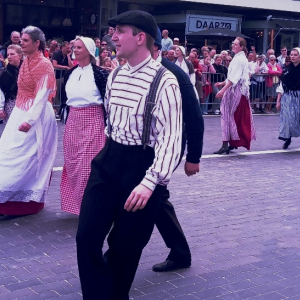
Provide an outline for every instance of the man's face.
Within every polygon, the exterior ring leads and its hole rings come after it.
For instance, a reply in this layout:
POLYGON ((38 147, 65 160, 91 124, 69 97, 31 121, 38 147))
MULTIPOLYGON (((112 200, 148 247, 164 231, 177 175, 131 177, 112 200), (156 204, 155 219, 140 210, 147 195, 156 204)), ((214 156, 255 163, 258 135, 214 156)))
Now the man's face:
POLYGON ((72 52, 71 47, 71 46, 72 45, 68 44, 63 47, 62 48, 62 53, 65 55, 70 54, 72 52))
POLYGON ((54 40, 52 41, 51 41, 49 49, 55 51, 57 47, 58 43, 58 42, 54 40))
POLYGON ((179 40, 174 40, 173 43, 175 45, 179 45, 179 40))
POLYGON ((167 59, 171 61, 174 61, 174 51, 173 50, 169 50, 167 54, 167 59))
POLYGON ((287 56, 287 48, 283 48, 282 50, 281 48, 281 55, 283 56, 287 56))
POLYGON ((253 53, 249 53, 248 56, 248 61, 251 62, 253 61, 254 57, 253 53))
POLYGON ((221 54, 222 60, 226 60, 227 54, 227 52, 222 52, 221 54))
POLYGON ((115 32, 112 37, 112 39, 115 43, 117 52, 117 56, 119 56, 128 60, 132 57, 137 50, 137 42, 141 33, 136 35, 137 36, 133 36, 133 32, 131 27, 126 25, 117 25, 116 28, 115 32))
POLYGON ((19 44, 20 42, 20 34, 18 33, 13 33, 11 36, 12 45, 13 44, 19 44))
POLYGON ((108 34, 112 36, 114 34, 115 30, 113 27, 109 27, 108 34))
POLYGON ((196 57, 194 53, 192 51, 189 55, 189 60, 193 63, 195 61, 196 57))
POLYGON ((214 50, 213 48, 210 52, 210 57, 213 58, 215 56, 216 52, 215 48, 214 50))
POLYGON ((165 30, 163 30, 162 33, 162 37, 164 38, 168 37, 168 32, 165 30))

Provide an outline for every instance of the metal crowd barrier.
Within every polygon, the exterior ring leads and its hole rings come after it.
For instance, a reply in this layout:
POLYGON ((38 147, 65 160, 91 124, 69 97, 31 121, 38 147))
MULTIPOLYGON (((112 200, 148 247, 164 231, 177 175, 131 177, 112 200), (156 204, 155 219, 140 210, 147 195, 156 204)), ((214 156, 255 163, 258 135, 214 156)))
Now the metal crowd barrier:
MULTIPOLYGON (((272 75, 266 74, 255 74, 250 77, 250 84, 249 89, 251 106, 254 112, 263 113, 266 106, 270 106, 272 111, 276 111, 276 101, 277 97, 276 88, 279 83, 278 77, 272 75), (268 77, 271 77, 272 84, 274 82, 274 87, 267 87, 268 77), (276 96, 271 97, 269 96, 272 92, 276 96)), ((202 75, 201 81, 196 82, 196 88, 201 104, 202 108, 208 105, 207 109, 208 113, 219 113, 221 99, 215 99, 217 92, 221 89, 214 86, 216 82, 220 82, 226 79, 224 74, 218 73, 203 72, 202 75)))

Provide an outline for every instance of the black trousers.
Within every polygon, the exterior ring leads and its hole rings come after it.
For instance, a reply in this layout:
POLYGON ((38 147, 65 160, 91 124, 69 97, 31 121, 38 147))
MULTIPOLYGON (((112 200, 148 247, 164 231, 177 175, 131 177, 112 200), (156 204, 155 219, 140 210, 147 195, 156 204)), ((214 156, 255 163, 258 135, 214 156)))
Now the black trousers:
POLYGON ((187 263, 187 264, 191 262, 191 253, 185 236, 176 215, 174 208, 172 204, 169 200, 169 192, 166 188, 163 192, 162 200, 159 207, 156 221, 156 225, 167 247, 171 249, 167 259, 172 260, 178 262, 187 263))
POLYGON ((76 239, 77 245, 77 254, 79 273, 84 300, 122 300, 129 299, 128 294, 135 275, 142 251, 148 242, 152 233, 162 192, 166 187, 157 186, 144 209, 133 212, 124 211, 124 205, 130 193, 141 181, 145 175, 145 172, 153 162, 154 156, 154 150, 148 146, 144 151, 143 146, 124 146, 109 139, 103 149, 93 160, 91 166, 91 172, 83 198, 76 239), (108 240, 109 249, 104 258, 102 250, 104 241, 108 234, 108 240))
MULTIPOLYGON (((175 210, 172 204, 169 200, 170 195, 168 190, 164 189, 161 202, 157 216, 156 225, 167 247, 171 249, 171 250, 167 258, 174 261, 185 263, 191 263, 191 253, 185 236, 176 215, 175 210)), ((186 143, 186 137, 183 133, 182 142, 182 149, 180 159, 174 171, 179 165, 184 154, 185 147, 186 143)))

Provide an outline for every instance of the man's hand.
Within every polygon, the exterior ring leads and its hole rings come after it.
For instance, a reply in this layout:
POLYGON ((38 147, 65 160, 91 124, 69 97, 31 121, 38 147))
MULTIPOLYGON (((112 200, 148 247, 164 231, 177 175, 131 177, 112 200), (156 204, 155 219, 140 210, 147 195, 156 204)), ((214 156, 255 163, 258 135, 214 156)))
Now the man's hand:
POLYGON ((195 173, 199 173, 200 168, 200 164, 199 163, 193 164, 195 163, 190 163, 186 161, 184 167, 185 172, 187 176, 191 176, 197 174, 195 173))
POLYGON ((139 209, 143 209, 146 205, 153 192, 142 184, 140 184, 134 188, 131 193, 127 199, 125 204, 124 207, 125 210, 134 212, 138 210, 139 209))
POLYGON ((31 129, 31 125, 26 122, 23 123, 19 126, 18 130, 23 132, 27 132, 31 129))

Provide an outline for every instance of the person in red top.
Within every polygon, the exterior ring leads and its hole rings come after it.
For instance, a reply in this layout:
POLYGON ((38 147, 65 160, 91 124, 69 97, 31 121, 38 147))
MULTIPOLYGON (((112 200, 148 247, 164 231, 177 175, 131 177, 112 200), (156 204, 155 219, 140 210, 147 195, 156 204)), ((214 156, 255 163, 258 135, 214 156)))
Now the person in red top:
POLYGON ((271 109, 272 105, 272 103, 275 99, 276 96, 277 98, 276 88, 278 87, 279 83, 279 77, 282 73, 282 69, 280 65, 281 64, 276 63, 276 59, 275 55, 270 55, 269 58, 269 62, 267 65, 269 70, 268 71, 269 76, 267 76, 266 81, 266 88, 267 86, 266 93, 268 98, 265 110, 267 114, 274 113, 271 109))

